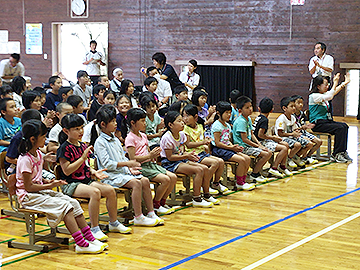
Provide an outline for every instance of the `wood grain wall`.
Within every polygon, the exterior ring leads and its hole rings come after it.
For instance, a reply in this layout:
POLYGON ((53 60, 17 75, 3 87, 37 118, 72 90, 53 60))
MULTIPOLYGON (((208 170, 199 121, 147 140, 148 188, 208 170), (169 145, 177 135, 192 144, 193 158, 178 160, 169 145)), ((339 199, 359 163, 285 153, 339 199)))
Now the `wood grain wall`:
MULTIPOLYGON (((308 60, 313 56, 313 47, 316 41, 324 41, 328 46, 328 53, 335 57, 335 72, 340 71, 339 62, 360 62, 359 46, 360 42, 360 21, 359 17, 360 1, 327 0, 306 0, 304 6, 293 6, 293 25, 292 40, 289 39, 289 27, 290 9, 289 0, 240 0, 236 1, 182 0, 140 0, 136 1, 124 0, 90 0, 89 19, 71 19, 69 13, 69 0, 56 1, 52 0, 25 0, 24 23, 42 23, 44 40, 43 49, 50 57, 45 61, 41 55, 25 55, 25 38, 23 34, 23 12, 21 0, 14 0, 1 2, 2 15, 0 19, 0 29, 9 29, 9 39, 21 41, 21 60, 24 64, 28 75, 32 77, 35 85, 45 81, 51 74, 51 22, 109 22, 109 72, 116 66, 124 68, 125 76, 134 80, 139 85, 143 79, 139 73, 140 65, 151 65, 151 55, 157 51, 162 51, 167 55, 169 64, 174 64, 175 60, 187 60, 193 58, 200 60, 250 60, 256 62, 255 73, 255 82, 257 101, 266 96, 272 97, 276 105, 274 111, 279 111, 279 102, 282 97, 294 94, 301 94, 307 99, 310 76, 307 69, 308 60)), ((339 94, 334 103, 335 115, 343 115, 344 97, 339 94)), ((4 59, 8 55, 2 55, 4 59)))

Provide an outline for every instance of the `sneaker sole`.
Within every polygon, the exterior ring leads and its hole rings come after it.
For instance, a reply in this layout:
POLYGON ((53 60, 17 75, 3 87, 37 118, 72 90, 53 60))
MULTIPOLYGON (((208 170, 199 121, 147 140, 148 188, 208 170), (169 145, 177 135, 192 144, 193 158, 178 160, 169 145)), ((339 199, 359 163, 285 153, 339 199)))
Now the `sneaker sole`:
POLYGON ((107 241, 109 237, 107 236, 101 238, 100 239, 96 238, 96 240, 101 241, 107 241))
POLYGON ((212 203, 208 206, 198 205, 194 205, 193 203, 193 207, 200 208, 212 208, 214 204, 212 203))

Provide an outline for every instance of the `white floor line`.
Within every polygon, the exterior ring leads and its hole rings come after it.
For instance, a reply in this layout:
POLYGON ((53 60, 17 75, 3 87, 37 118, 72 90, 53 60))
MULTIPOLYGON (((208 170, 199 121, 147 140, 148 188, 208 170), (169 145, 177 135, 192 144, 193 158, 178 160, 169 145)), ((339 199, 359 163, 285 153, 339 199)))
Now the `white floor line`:
POLYGON ((21 257, 26 256, 37 252, 33 251, 27 251, 16 255, 15 255, 1 259, 0 262, 3 263, 9 261, 14 260, 21 257))
POLYGON ((360 217, 360 212, 357 213, 330 226, 314 234, 295 243, 289 246, 270 255, 254 263, 243 268, 241 269, 244 270, 248 270, 253 269, 289 251, 298 247, 334 229, 355 219, 359 217, 360 217))

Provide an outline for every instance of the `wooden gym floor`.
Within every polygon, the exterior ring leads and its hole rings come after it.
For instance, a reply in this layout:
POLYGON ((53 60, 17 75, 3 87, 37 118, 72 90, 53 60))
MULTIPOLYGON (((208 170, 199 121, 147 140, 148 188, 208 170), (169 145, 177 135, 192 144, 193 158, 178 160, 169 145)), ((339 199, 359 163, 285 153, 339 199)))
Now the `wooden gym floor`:
MULTIPOLYGON (((2 253, 2 267, 6 269, 73 269, 197 269, 347 269, 359 269, 360 261, 360 186, 357 182, 359 168, 358 164, 359 124, 355 119, 338 118, 339 122, 345 120, 349 125, 349 154, 355 161, 350 165, 324 162, 313 168, 308 168, 295 176, 278 180, 259 186, 253 191, 247 192, 239 191, 220 198, 222 204, 211 209, 201 209, 189 207, 183 207, 170 216, 164 216, 165 226, 151 228, 133 227, 133 234, 127 236, 109 232, 109 250, 98 255, 77 255, 74 251, 74 245, 66 246, 56 246, 48 253, 43 253, 7 248, 7 241, 14 239, 18 241, 26 241, 25 221, 1 215, 0 224, 0 253, 2 253)), ((10 209, 6 194, 0 194, 0 208, 10 209)), ((48 230, 45 219, 40 217, 37 221, 37 230, 48 230)), ((120 195, 118 206, 121 207, 126 204, 120 195)), ((101 213, 107 211, 102 203, 101 213)), ((87 204, 83 203, 83 207, 86 212, 87 204)), ((325 144, 321 150, 327 150, 325 144)))

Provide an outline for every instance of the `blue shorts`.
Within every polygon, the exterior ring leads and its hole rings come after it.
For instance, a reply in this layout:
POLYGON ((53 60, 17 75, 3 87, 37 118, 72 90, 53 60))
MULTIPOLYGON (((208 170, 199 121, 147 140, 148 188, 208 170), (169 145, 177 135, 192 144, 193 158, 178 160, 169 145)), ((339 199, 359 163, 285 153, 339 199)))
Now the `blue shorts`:
POLYGON ((210 157, 210 154, 206 153, 208 152, 202 151, 201 153, 197 154, 199 158, 198 164, 199 163, 205 158, 208 157, 210 157))
POLYGON ((181 163, 187 163, 188 161, 187 159, 176 161, 170 161, 166 158, 162 158, 161 160, 161 164, 163 168, 171 172, 176 173, 176 171, 178 167, 181 163))
POLYGON ((212 153, 213 155, 221 158, 225 161, 228 161, 232 156, 236 154, 234 151, 221 148, 214 146, 212 146, 212 153))

